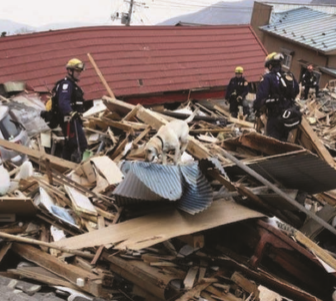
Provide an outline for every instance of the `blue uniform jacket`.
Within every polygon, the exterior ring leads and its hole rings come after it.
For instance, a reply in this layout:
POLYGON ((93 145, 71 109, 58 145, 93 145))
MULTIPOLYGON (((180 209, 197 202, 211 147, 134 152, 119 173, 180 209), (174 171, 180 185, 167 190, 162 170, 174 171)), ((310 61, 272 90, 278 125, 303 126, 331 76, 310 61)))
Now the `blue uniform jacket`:
MULTIPOLYGON (((259 84, 255 100, 253 106, 254 110, 258 111, 264 104, 265 106, 267 100, 275 97, 279 97, 283 95, 283 93, 281 90, 281 86, 280 82, 281 78, 278 74, 284 72, 279 68, 274 68, 271 72, 264 75, 259 84)), ((285 109, 289 107, 294 100, 296 96, 299 92, 299 87, 297 82, 293 75, 293 91, 291 97, 284 97, 283 101, 274 103, 266 104, 271 106, 277 105, 279 109, 285 109)))
POLYGON ((244 99, 248 93, 249 91, 248 84, 247 80, 243 77, 240 78, 236 77, 231 78, 231 79, 227 88, 225 99, 229 99, 232 94, 235 90, 237 96, 241 96, 244 99))
POLYGON ((57 95, 59 111, 64 116, 68 115, 72 111, 83 112, 83 106, 84 102, 83 95, 84 94, 80 87, 69 77, 65 77, 65 78, 57 83, 56 91, 57 95))

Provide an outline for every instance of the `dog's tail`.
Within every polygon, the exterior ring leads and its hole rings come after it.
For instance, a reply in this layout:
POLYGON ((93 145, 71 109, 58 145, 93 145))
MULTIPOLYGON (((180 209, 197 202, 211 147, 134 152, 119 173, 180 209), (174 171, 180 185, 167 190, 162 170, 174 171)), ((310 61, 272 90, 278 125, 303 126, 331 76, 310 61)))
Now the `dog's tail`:
POLYGON ((188 123, 192 121, 197 114, 199 110, 199 108, 196 108, 194 112, 186 119, 185 118, 185 122, 186 122, 188 123))

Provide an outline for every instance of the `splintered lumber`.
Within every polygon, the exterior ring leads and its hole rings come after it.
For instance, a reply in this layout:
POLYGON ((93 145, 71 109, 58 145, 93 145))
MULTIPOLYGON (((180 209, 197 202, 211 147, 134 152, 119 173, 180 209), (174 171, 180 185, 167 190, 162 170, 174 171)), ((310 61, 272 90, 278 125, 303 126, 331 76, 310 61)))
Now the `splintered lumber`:
POLYGON ((87 53, 87 55, 96 72, 103 84, 110 96, 114 99, 115 99, 115 96, 111 89, 107 83, 101 72, 95 62, 93 58, 90 53, 87 53))
POLYGON ((263 270, 260 266, 258 270, 254 270, 247 266, 238 262, 226 255, 225 257, 218 257, 218 263, 223 265, 225 268, 228 264, 236 270, 242 271, 245 274, 250 278, 260 284, 270 288, 277 292, 285 296, 294 300, 311 301, 322 301, 314 296, 286 281, 282 281, 281 278, 277 278, 263 270))
POLYGON ((46 247, 56 249, 62 251, 66 253, 69 253, 81 256, 86 258, 90 258, 90 259, 94 257, 92 254, 84 252, 57 246, 56 247, 53 243, 49 243, 29 238, 22 237, 0 232, 0 237, 6 239, 13 241, 22 242, 46 247))
POLYGON ((172 279, 176 279, 176 275, 166 275, 160 272, 160 269, 152 267, 141 261, 132 260, 128 261, 122 259, 112 255, 103 255, 105 259, 111 263, 110 267, 112 272, 113 272, 142 288, 158 298, 157 300, 165 300, 164 292, 169 283, 172 279))
POLYGON ((194 299, 192 298, 200 294, 200 292, 207 288, 212 283, 201 283, 197 285, 192 289, 190 290, 179 298, 175 300, 178 301, 188 301, 194 299))
POLYGON ((309 138, 313 148, 319 156, 332 166, 334 167, 335 163, 333 158, 329 152, 325 147, 320 141, 320 139, 310 126, 307 120, 303 117, 299 128, 302 132, 304 136, 305 135, 309 138))
POLYGON ((294 199, 285 193, 276 186, 261 176, 249 167, 244 164, 237 159, 229 153, 227 151, 223 150, 223 155, 229 159, 233 162, 237 164, 237 166, 249 174, 262 183, 270 188, 275 192, 301 211, 305 213, 310 217, 320 224, 325 228, 335 235, 336 235, 336 229, 312 212, 308 210, 302 205, 300 204, 294 199))
POLYGON ((14 269, 10 269, 7 271, 20 276, 23 278, 33 279, 46 284, 53 286, 57 285, 66 287, 71 288, 76 290, 80 289, 77 286, 67 281, 43 268, 39 267, 19 267, 21 268, 14 269))
POLYGON ((1 214, 14 214, 28 216, 33 216, 37 213, 37 209, 35 205, 33 203, 32 199, 23 197, 14 197, 2 196, 4 197, 0 197, 0 210, 1 214))
POLYGON ((184 282, 184 288, 187 289, 192 289, 198 272, 199 268, 198 266, 194 266, 190 268, 185 278, 183 284, 184 282))
POLYGON ((71 282, 72 284, 77 285, 79 279, 84 279, 84 286, 81 286, 81 289, 92 294, 97 297, 102 297, 102 280, 96 275, 88 272, 84 270, 73 265, 67 264, 62 262, 56 258, 38 249, 28 245, 13 243, 12 250, 24 258, 34 263, 59 276, 71 282))
POLYGON ((232 281, 234 281, 237 285, 241 287, 247 292, 254 295, 252 296, 256 299, 260 298, 259 297, 259 291, 256 284, 251 282, 239 273, 237 272, 235 272, 231 277, 232 281))
POLYGON ((332 269, 336 270, 336 259, 332 256, 325 250, 319 246, 302 233, 294 228, 286 224, 278 222, 277 225, 284 231, 288 233, 292 236, 309 250, 316 256, 329 265, 332 269))
POLYGON ((176 209, 172 209, 147 215, 101 229, 91 233, 87 233, 55 242, 56 246, 61 246, 73 249, 79 249, 96 246, 114 244, 116 249, 123 249, 127 248, 135 250, 146 248, 174 237, 185 235, 198 232, 223 225, 243 220, 253 218, 263 217, 265 215, 233 202, 223 201, 214 201, 208 209, 194 216, 176 209))
POLYGON ((52 165, 57 165, 55 166, 61 167, 66 170, 71 169, 75 169, 77 168, 77 164, 48 154, 42 154, 40 151, 34 150, 28 147, 1 139, 0 140, 0 146, 4 147, 11 150, 15 150, 15 151, 26 155, 34 158, 40 160, 48 159, 52 165))

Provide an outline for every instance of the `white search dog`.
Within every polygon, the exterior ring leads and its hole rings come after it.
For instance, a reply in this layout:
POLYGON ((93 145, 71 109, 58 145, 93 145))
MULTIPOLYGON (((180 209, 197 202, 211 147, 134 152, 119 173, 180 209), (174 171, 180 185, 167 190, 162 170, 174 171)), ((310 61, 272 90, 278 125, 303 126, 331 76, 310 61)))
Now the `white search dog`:
POLYGON ((170 122, 163 126, 161 126, 156 135, 153 136, 147 143, 145 147, 145 161, 149 162, 153 161, 155 157, 162 155, 162 164, 167 164, 167 154, 170 150, 174 150, 174 157, 173 159, 175 164, 179 163, 183 153, 187 147, 188 143, 189 129, 188 122, 192 121, 198 110, 197 108, 186 120, 174 120, 170 122))

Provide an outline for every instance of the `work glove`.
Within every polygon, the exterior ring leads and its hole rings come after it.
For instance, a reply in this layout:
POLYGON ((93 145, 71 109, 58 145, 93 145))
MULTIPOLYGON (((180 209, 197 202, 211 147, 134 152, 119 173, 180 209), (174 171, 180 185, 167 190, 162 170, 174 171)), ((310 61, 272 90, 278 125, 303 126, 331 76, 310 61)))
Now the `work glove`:
POLYGON ((77 119, 80 119, 81 118, 81 114, 76 111, 73 111, 69 113, 70 117, 70 121, 77 119))

